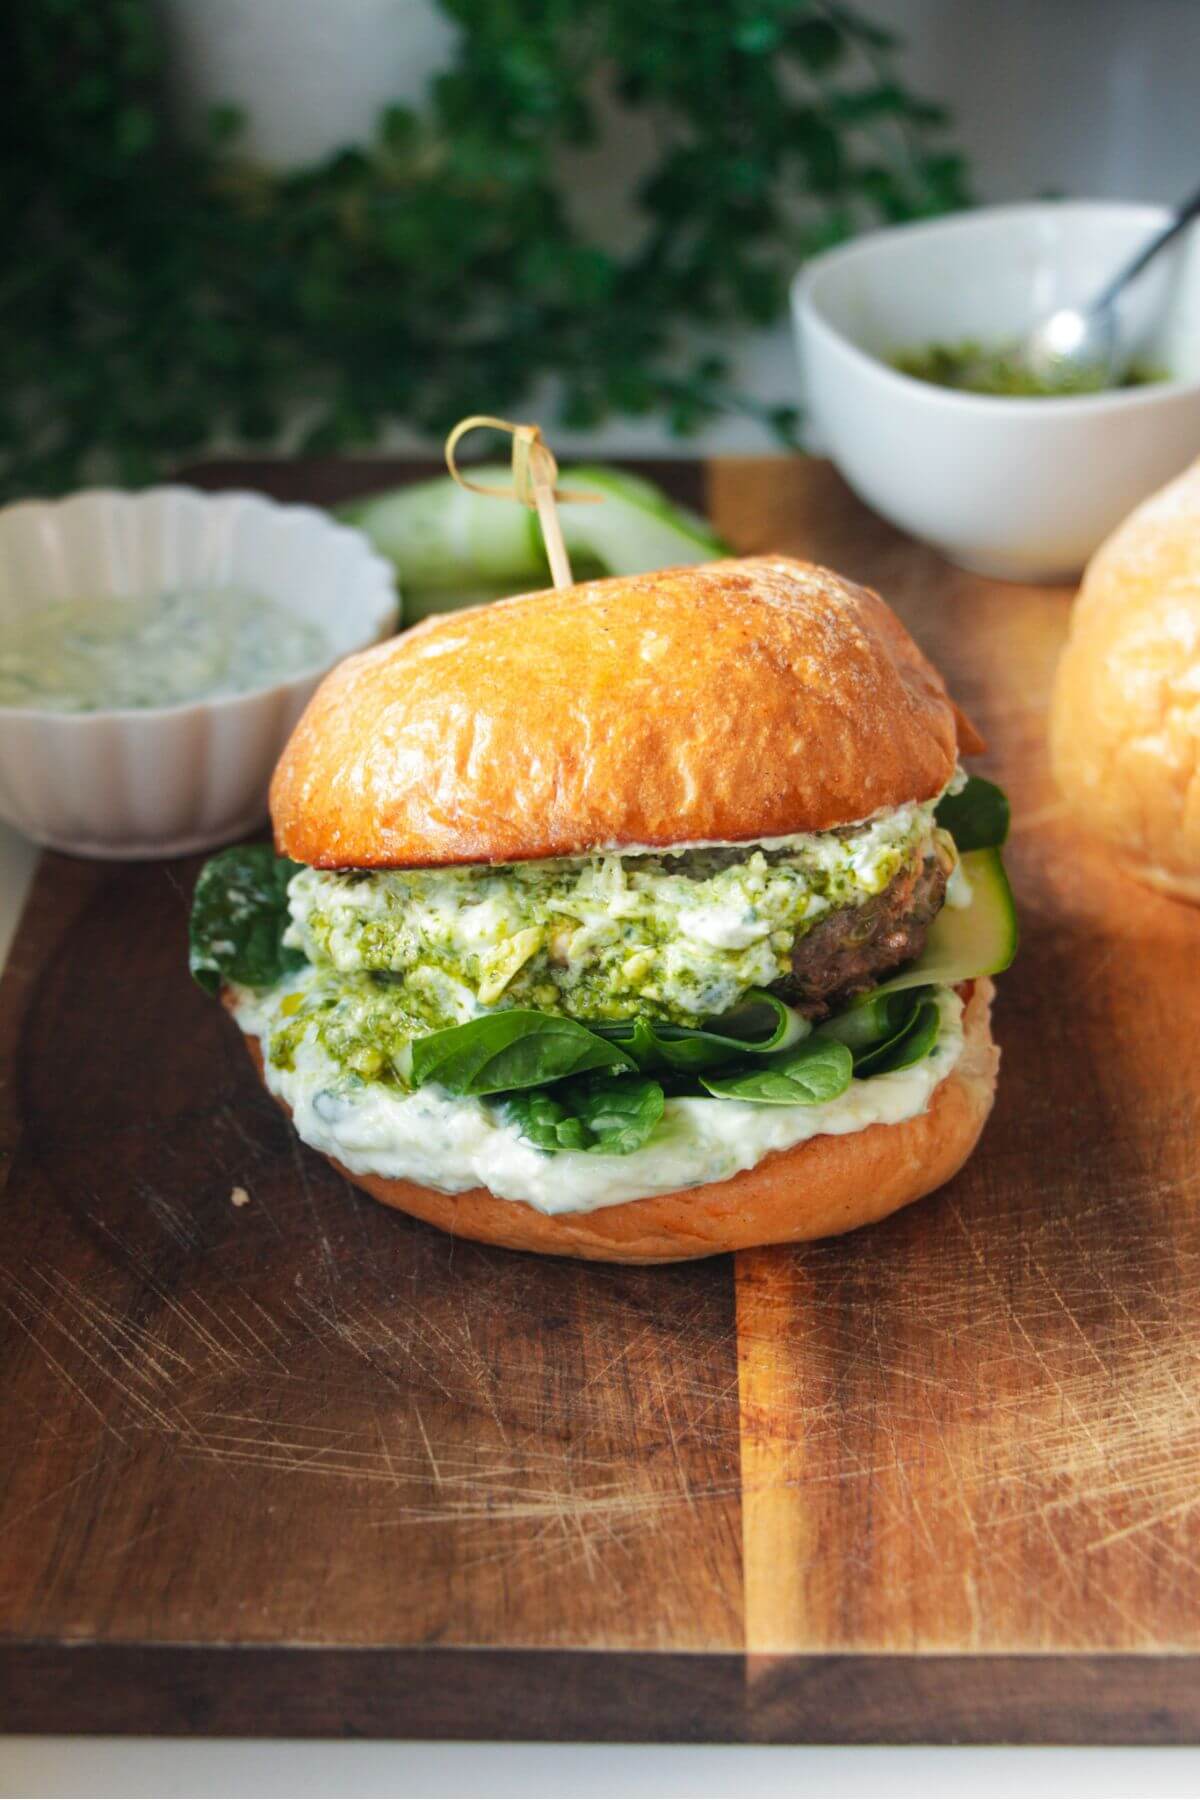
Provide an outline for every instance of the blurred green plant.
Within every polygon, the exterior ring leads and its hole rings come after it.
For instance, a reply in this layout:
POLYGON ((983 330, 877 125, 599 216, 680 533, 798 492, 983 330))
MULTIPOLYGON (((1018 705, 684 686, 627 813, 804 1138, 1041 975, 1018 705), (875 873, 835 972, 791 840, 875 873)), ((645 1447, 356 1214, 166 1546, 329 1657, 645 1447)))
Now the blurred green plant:
POLYGON ((161 106, 162 52, 153 0, 27 0, 0 10, 8 105, 0 121, 8 253, 0 281, 0 484, 7 493, 56 491, 101 474, 135 485, 219 438, 270 447, 287 417, 303 416, 309 453, 368 444, 395 417, 439 435, 463 412, 512 409, 542 376, 559 378, 563 422, 589 428, 610 413, 661 414, 682 435, 729 407, 755 411, 786 441, 796 426, 792 409, 733 392, 723 356, 685 351, 689 324, 708 334, 777 317, 796 261, 870 223, 927 215, 966 203, 962 161, 943 147, 944 113, 907 90, 895 74, 895 39, 851 6, 807 0, 441 0, 461 30, 453 66, 435 83, 426 111, 388 110, 372 143, 296 173, 269 174, 238 156, 238 117, 218 110, 208 144, 193 148, 172 139, 161 106), (606 87, 622 105, 651 115, 662 151, 637 193, 642 229, 624 254, 595 243, 576 223, 554 153, 598 141, 597 93, 606 87))

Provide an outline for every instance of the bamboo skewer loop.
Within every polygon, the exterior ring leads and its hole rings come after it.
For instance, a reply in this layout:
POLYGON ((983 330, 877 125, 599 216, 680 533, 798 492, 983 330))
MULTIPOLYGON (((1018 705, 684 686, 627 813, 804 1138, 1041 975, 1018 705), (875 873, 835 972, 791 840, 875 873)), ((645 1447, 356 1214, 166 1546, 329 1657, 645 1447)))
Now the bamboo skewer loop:
POLYGON ((596 503, 604 496, 588 492, 556 490, 558 466, 537 425, 516 423, 486 415, 473 415, 460 421, 446 439, 445 456, 450 475, 463 489, 491 497, 514 500, 537 512, 555 588, 573 586, 573 578, 557 512, 557 502, 596 503), (473 481, 459 470, 455 453, 460 440, 471 431, 486 428, 510 433, 513 439, 512 462, 513 483, 511 488, 473 481))

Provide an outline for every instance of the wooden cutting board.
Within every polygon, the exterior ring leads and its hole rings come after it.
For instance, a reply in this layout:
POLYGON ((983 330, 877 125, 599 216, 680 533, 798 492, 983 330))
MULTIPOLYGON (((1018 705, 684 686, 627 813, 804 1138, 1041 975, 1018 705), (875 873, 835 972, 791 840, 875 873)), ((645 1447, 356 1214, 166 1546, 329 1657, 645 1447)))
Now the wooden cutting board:
MULTIPOLYGON (((183 932, 195 863, 121 867, 44 857, 0 997, 0 1097, 6 1182, 0 1274, 0 1720, 8 1729, 685 1739, 1186 1741, 1200 1733, 1200 1174, 1198 1152, 1200 915, 1131 885, 1070 828, 1046 776, 1043 722, 1070 594, 993 583, 958 572, 871 517, 819 462, 720 461, 706 471, 712 516, 740 551, 797 551, 879 586, 929 649, 992 744, 988 762, 1015 802, 1011 859, 1025 942, 996 1009, 1004 1060, 999 1102, 978 1154, 952 1186, 878 1228, 820 1245, 648 1271, 543 1261, 454 1241, 376 1207, 300 1146, 256 1082, 232 1024, 186 978, 183 932)), ((204 477, 321 501, 399 477, 393 466, 211 468, 204 477)), ((679 491, 700 488, 696 469, 667 471, 679 491)))

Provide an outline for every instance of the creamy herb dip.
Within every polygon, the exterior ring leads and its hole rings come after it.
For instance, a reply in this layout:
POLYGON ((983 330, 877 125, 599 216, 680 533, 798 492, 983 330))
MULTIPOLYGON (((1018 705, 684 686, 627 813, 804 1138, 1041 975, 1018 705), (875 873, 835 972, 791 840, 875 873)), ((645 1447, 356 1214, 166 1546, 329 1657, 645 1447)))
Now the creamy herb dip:
POLYGON ((332 647, 324 632, 275 601, 238 586, 213 588, 187 587, 145 598, 102 597, 54 603, 0 628, 0 705, 71 713, 161 707, 244 693, 289 677, 330 657, 332 647))

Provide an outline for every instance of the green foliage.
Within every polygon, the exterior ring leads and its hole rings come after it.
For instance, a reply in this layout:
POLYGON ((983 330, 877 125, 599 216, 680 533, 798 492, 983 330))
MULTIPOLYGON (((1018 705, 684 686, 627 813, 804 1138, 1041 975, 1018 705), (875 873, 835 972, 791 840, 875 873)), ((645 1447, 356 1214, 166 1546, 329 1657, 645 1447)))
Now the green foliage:
POLYGON ((439 435, 463 412, 513 409, 543 376, 560 378, 563 421, 589 428, 610 412, 661 413, 680 434, 735 404, 760 413, 784 437, 795 427, 791 408, 732 394, 724 358, 683 352, 681 326, 717 330, 776 317, 795 261, 867 223, 933 213, 965 201, 961 163, 941 147, 942 115, 906 91, 894 72, 892 39, 849 6, 804 0, 442 0, 462 31, 455 59, 420 116, 397 106, 384 114, 372 144, 294 174, 271 176, 238 158, 238 118, 219 108, 208 146, 193 150, 171 140, 160 112, 161 56, 153 0, 28 0, 0 10, 8 103, 0 128, 8 254, 0 282, 0 483, 8 493, 61 490, 96 472, 136 484, 204 447, 215 432, 255 447, 275 443, 285 413, 304 412, 309 452, 370 443, 392 417, 439 435), (592 241, 574 221, 555 152, 598 141, 603 90, 652 119, 662 152, 638 194, 644 227, 621 254, 592 241))

